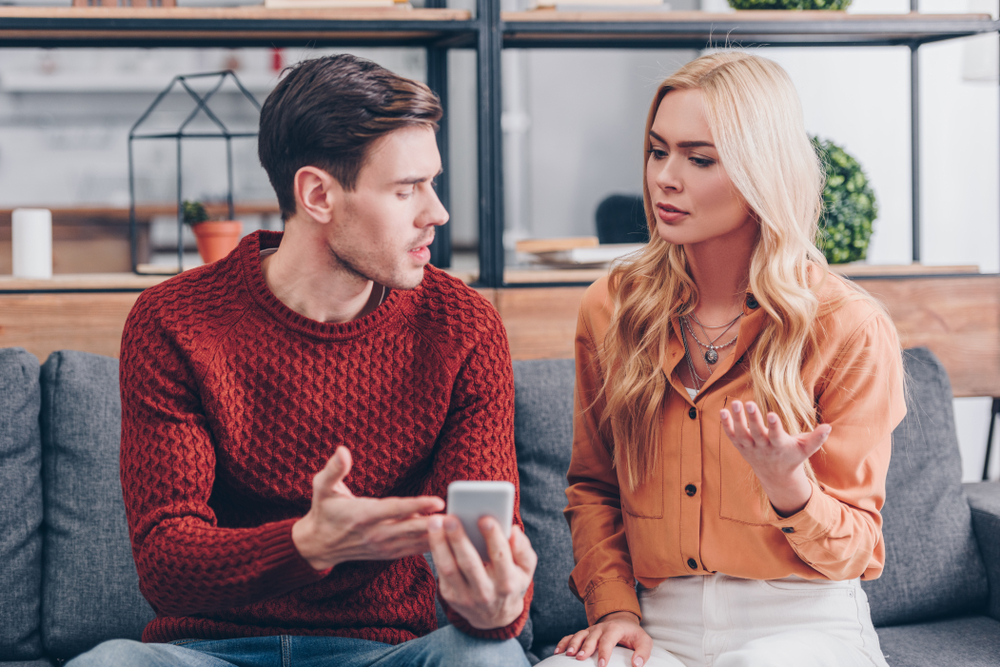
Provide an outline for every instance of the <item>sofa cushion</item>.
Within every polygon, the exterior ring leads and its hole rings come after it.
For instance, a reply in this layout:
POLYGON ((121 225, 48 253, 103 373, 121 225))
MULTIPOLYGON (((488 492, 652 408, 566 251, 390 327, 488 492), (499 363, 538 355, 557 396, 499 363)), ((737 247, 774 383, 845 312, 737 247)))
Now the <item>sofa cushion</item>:
POLYGON ((140 638, 144 626, 155 616, 140 592, 127 529, 119 473, 119 454, 121 419, 117 360, 88 353, 66 351, 52 353, 41 371, 42 400, 41 417, 46 532, 42 592, 42 639, 45 650, 51 657, 69 658, 109 638, 140 638))
POLYGON ((886 563, 883 575, 879 579, 863 583, 871 603, 873 621, 876 626, 894 625, 983 611, 986 607, 988 588, 985 570, 974 536, 970 509, 961 484, 961 463, 954 421, 951 385, 944 367, 927 348, 915 348, 904 351, 904 362, 907 375, 907 416, 893 434, 893 450, 887 480, 887 499, 883 510, 886 563))
POLYGON ((31 660, 41 657, 42 650, 39 629, 41 598, 42 542, 41 527, 43 515, 41 477, 41 449, 38 422, 40 400, 38 358, 21 348, 0 349, 0 488, 3 494, 0 504, 0 638, 0 661, 31 660))
POLYGON ((530 613, 533 624, 534 647, 553 645, 565 635, 587 626, 584 605, 569 591, 568 578, 574 565, 570 532, 562 513, 566 505, 565 487, 572 443, 574 360, 514 361, 515 395, 515 436, 521 492, 520 507, 526 533, 539 557, 534 582, 534 597, 530 613))
POLYGON ((887 662, 894 667, 939 667, 959 665, 963 667, 996 667, 1000 653, 1000 621, 983 616, 976 616, 887 628, 878 629, 880 645, 887 662))

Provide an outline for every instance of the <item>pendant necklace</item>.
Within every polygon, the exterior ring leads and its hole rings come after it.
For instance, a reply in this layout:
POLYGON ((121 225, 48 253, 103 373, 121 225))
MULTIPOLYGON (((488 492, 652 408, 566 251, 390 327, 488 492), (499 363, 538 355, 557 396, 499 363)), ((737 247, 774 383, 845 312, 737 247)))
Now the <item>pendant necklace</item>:
POLYGON ((682 323, 700 347, 705 348, 704 357, 707 364, 712 365, 718 362, 719 356, 717 351, 725 348, 735 343, 738 338, 738 334, 729 341, 720 345, 714 344, 743 316, 742 312, 736 316, 717 337, 707 344, 698 339, 691 325, 687 316, 680 317, 682 323))

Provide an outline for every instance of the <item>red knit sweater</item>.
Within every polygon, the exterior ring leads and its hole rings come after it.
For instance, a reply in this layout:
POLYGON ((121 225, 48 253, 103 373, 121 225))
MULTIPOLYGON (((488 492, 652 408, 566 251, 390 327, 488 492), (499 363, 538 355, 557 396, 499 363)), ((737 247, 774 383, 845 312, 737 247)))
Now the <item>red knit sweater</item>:
MULTIPOLYGON (((415 291, 391 291, 382 306, 360 320, 339 324, 314 322, 287 308, 268 290, 260 266, 260 249, 278 245, 280 233, 262 232, 248 236, 225 260, 184 273, 142 293, 129 317, 123 335, 120 372, 122 403, 121 476, 132 544, 142 592, 158 614, 143 633, 143 641, 287 634, 344 636, 397 644, 435 630, 435 581, 422 555, 391 561, 349 562, 319 574, 297 553, 291 538, 291 526, 310 509, 311 481, 339 445, 348 447, 355 463, 345 483, 356 496, 445 495, 448 482, 458 479, 518 480, 513 439, 513 379, 505 331, 494 308, 472 289, 430 266, 415 291)), ((527 616, 530 591, 522 616, 508 628, 477 632, 450 609, 448 615, 461 630, 482 637, 509 638, 518 635, 527 616)))

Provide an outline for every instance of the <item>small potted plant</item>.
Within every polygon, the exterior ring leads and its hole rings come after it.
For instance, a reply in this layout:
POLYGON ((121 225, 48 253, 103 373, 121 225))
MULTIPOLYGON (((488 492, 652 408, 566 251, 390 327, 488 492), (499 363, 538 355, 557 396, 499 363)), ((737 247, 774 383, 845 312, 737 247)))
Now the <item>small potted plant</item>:
POLYGON ((878 210, 875 194, 861 166, 856 159, 835 143, 813 137, 813 144, 823 164, 826 174, 826 181, 823 193, 824 210, 819 225, 821 238, 817 244, 831 264, 841 264, 865 259, 878 210))
POLYGON ((206 264, 214 262, 226 256, 238 245, 242 232, 242 223, 237 220, 212 220, 203 204, 197 201, 183 201, 182 210, 183 221, 190 226, 195 236, 200 256, 206 264))

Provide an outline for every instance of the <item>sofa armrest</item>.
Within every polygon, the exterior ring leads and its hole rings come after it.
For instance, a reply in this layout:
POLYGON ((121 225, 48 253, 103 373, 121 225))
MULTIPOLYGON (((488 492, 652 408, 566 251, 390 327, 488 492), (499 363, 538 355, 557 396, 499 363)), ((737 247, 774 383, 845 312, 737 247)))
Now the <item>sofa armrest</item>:
POLYGON ((974 528, 980 552, 986 567, 990 591, 989 606, 989 616, 1000 621, 1000 482, 977 482, 963 484, 971 508, 974 528))

